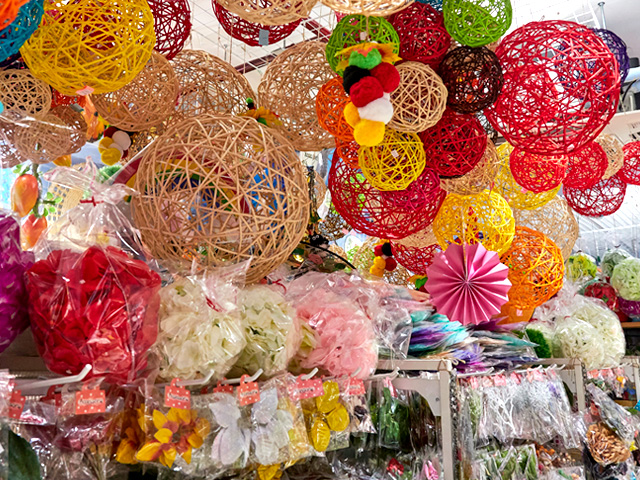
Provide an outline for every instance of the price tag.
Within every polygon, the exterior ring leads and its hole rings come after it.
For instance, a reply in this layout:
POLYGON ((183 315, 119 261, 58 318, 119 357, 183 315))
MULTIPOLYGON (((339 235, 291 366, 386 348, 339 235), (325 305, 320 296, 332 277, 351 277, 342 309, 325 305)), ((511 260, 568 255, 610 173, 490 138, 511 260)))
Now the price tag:
POLYGON ((164 402, 166 407, 173 408, 183 409, 185 410, 190 409, 191 403, 190 392, 185 388, 178 386, 177 383, 180 379, 174 378, 171 382, 170 386, 165 387, 165 398, 164 402))
POLYGON ((392 398, 397 398, 397 392, 390 378, 386 376, 383 380, 383 386, 389 389, 390 394, 392 398))
POLYGON ((295 400, 313 398, 321 396, 324 394, 324 390, 322 380, 316 378, 308 379, 304 379, 303 376, 299 376, 294 384, 290 386, 289 391, 290 397, 295 400))
POLYGON ((106 408, 105 392, 98 388, 94 389, 90 389, 87 385, 83 385, 82 389, 76 393, 76 404, 75 413, 79 415, 84 414, 103 413, 106 408))
POLYGON ((241 382, 237 389, 237 393, 239 404, 243 406, 255 403, 260 400, 260 392, 259 387, 257 382, 248 382, 249 376, 244 374, 241 378, 241 382))
POLYGON ((223 384, 222 381, 227 379, 223 379, 223 380, 218 381, 217 385, 213 390, 214 393, 224 393, 233 394, 233 385, 227 384, 223 384))
POLYGON ((349 380, 346 395, 349 396, 364 395, 366 392, 363 380, 361 379, 351 377, 349 380))
POLYGON ((268 46, 269 44, 269 37, 270 31, 266 29, 260 29, 259 31, 259 35, 258 42, 260 46, 268 46))
POLYGON ((26 399, 21 394, 21 390, 16 390, 12 392, 9 403, 8 413, 8 417, 14 419, 19 419, 23 411, 26 399))
POLYGON ((506 377, 503 375, 496 375, 494 379, 495 386, 506 386, 506 377))

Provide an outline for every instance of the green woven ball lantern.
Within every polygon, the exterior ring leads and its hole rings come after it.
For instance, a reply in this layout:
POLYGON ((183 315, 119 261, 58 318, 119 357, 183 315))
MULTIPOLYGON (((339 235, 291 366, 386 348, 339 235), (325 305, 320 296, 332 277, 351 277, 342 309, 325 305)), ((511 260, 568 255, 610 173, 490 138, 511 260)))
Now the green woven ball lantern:
POLYGON ((347 15, 338 22, 330 37, 325 51, 327 60, 332 69, 342 76, 342 71, 337 72, 337 67, 339 60, 335 55, 343 49, 367 41, 374 41, 382 44, 389 43, 395 44, 393 50, 398 55, 400 42, 398 34, 392 25, 388 21, 381 17, 369 17, 357 14, 347 15))
POLYGON ((510 0, 444 0, 443 11, 445 27, 451 36, 460 43, 472 47, 479 47, 498 41, 510 26, 512 21, 512 8, 510 0))

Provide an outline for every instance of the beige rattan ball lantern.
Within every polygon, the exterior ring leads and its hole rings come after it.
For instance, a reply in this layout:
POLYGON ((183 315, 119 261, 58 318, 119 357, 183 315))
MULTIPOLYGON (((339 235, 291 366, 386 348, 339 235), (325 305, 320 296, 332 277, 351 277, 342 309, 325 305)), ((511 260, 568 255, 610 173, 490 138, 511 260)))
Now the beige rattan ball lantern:
POLYGON ((461 195, 470 195, 477 194, 489 187, 496 177, 501 167, 501 160, 495 146, 491 140, 487 138, 487 145, 484 156, 480 161, 469 173, 457 178, 441 178, 441 188, 450 193, 455 193, 461 195))
POLYGON ((93 103, 97 111, 108 123, 126 131, 135 132, 147 129, 158 125, 174 113, 178 94, 178 83, 171 64, 161 55, 154 52, 144 68, 130 83, 116 91, 99 95, 92 96, 93 103))
POLYGON ((325 44, 318 41, 306 41, 289 48, 275 58, 268 66, 258 88, 259 105, 267 108, 278 114, 283 124, 281 131, 298 151, 318 151, 324 148, 331 148, 334 144, 334 138, 320 126, 316 113, 315 102, 317 93, 324 84, 335 76, 325 59, 325 44))
POLYGON ((47 114, 51 106, 52 98, 51 89, 45 82, 34 77, 28 70, 8 69, 0 72, 0 102, 3 104, 6 111, 20 113, 32 116, 43 116, 47 114))
POLYGON ((332 204, 330 204, 328 211, 325 217, 317 224, 318 232, 329 241, 335 241, 345 236, 351 229, 347 222, 337 212, 332 204))
POLYGON ((28 160, 28 159, 21 154, 15 146, 15 123, 0 120, 0 168, 12 168, 28 160))
POLYGON ((417 62, 405 62, 396 66, 400 77, 400 85, 391 95, 391 99, 394 109, 394 115, 388 126, 398 131, 418 133, 435 125, 440 119, 445 111, 448 93, 446 88, 439 76, 427 65, 417 62))
POLYGON ((67 132, 69 136, 69 151, 65 154, 77 153, 86 143, 86 138, 87 124, 83 116, 80 112, 69 106, 64 106, 60 105, 51 109, 50 113, 62 120, 69 128, 67 132))
POLYGON ((249 22, 265 25, 285 25, 308 17, 317 0, 216 0, 220 5, 231 12, 236 14, 249 22))
POLYGON ((412 3, 412 0, 320 0, 323 4, 338 12, 346 14, 359 14, 367 16, 378 16, 385 17, 402 10, 412 3))
POLYGON ((132 201, 133 217, 145 243, 156 258, 189 270, 193 262, 202 267, 216 267, 251 260, 247 281, 255 283, 283 263, 302 239, 309 217, 308 187, 304 170, 293 148, 280 134, 250 118, 221 115, 203 115, 176 124, 156 140, 143 155, 136 177, 135 188, 141 194, 132 201))
POLYGON ((607 179, 616 174, 622 167, 624 163, 624 158, 623 145, 617 137, 607 134, 603 134, 598 137, 596 141, 605 151, 608 161, 608 166, 602 178, 603 179, 607 179))

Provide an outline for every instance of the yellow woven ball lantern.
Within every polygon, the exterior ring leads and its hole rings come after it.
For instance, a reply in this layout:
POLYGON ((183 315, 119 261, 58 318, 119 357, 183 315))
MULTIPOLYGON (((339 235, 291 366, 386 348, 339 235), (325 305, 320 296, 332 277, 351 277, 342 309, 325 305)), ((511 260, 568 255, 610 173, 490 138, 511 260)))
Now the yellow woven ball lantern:
POLYGON ((91 0, 76 0, 68 3, 46 3, 42 23, 20 50, 22 57, 34 76, 44 81, 63 94, 72 96, 91 93, 99 94, 118 90, 133 80, 146 64, 155 44, 154 22, 152 13, 146 0, 106 0, 102 2, 91 0))
POLYGON ((507 250, 511 244, 515 230, 515 224, 512 211, 505 199, 495 191, 486 190, 478 194, 464 196, 450 193, 445 199, 433 223, 433 231, 443 251, 451 243, 460 244, 471 244, 480 243, 487 249, 501 254, 507 250))
POLYGON ((52 96, 50 87, 44 82, 36 78, 26 69, 21 70, 17 69, 7 69, 0 72, 0 101, 6 111, 35 116, 43 116, 48 113, 52 102, 52 96))
POLYGON ((501 161, 495 146, 491 140, 487 138, 487 146, 484 155, 480 161, 469 173, 457 178, 441 178, 441 185, 442 189, 450 193, 455 193, 461 195, 470 195, 479 193, 490 186, 496 177, 500 169, 501 161))
POLYGON ((390 128, 386 128, 384 139, 381 143, 373 147, 360 147, 358 154, 360 168, 364 176, 374 188, 383 191, 392 191, 405 190, 421 174, 425 167, 426 159, 424 147, 417 134, 413 133, 398 132, 390 128))

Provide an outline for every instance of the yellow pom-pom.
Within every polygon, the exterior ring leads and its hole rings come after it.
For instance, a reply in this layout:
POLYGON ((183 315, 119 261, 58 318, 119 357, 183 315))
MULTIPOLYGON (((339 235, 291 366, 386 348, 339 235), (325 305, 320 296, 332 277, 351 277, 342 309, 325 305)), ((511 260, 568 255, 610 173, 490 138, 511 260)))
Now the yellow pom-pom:
POLYGON ((117 163, 122 159, 122 153, 118 149, 114 148, 107 148, 101 151, 101 160, 103 164, 109 165, 113 165, 117 163))
POLYGON ((348 102, 345 106, 343 112, 344 117, 347 123, 353 128, 360 122, 360 118, 357 107, 351 102, 348 102))
POLYGON ((376 256, 374 260, 373 267, 378 268, 382 268, 384 271, 384 269, 386 265, 386 260, 380 256, 376 256))
POLYGON ((385 269, 383 268, 379 268, 375 266, 371 266, 369 270, 370 273, 375 276, 379 277, 383 277, 384 275, 385 269))
POLYGON ((58 166, 69 167, 71 167, 72 163, 72 160, 71 155, 66 155, 59 157, 54 160, 53 163, 58 166))
POLYGON ((376 122, 368 120, 361 120, 354 128, 354 138, 357 143, 362 146, 372 147, 378 145, 383 141, 385 133, 385 124, 381 122, 376 122))
POLYGON ((111 147, 111 146, 114 142, 112 138, 108 137, 103 137, 100 141, 98 145, 98 150, 101 152, 111 147))

